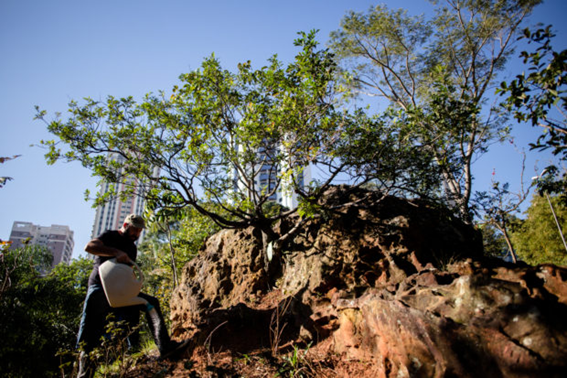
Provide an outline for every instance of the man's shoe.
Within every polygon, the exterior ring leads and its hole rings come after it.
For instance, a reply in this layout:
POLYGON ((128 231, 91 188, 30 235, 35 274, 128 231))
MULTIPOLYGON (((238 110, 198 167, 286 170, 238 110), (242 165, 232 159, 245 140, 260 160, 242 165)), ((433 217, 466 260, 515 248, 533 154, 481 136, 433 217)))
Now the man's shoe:
POLYGON ((184 350, 188 345, 190 341, 190 339, 186 339, 186 340, 178 342, 179 341, 171 341, 168 346, 166 352, 161 355, 160 358, 163 359, 169 358, 174 356, 178 353, 184 350))

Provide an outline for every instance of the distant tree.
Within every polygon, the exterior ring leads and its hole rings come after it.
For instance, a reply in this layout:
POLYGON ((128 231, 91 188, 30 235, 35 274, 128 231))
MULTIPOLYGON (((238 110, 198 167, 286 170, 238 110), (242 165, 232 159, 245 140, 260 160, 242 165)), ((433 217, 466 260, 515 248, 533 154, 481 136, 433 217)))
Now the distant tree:
POLYGON ((500 232, 505 242, 509 254, 513 262, 517 263, 517 258, 512 241, 510 237, 510 233, 516 220, 515 214, 520 212, 520 206, 525 200, 529 193, 529 188, 516 193, 510 192, 508 182, 502 185, 498 182, 494 182, 491 191, 477 192, 475 198, 475 209, 481 220, 478 222, 488 224, 500 232))
MULTIPOLYGON (((528 263, 532 264, 551 263, 563 266, 567 266, 567 252, 564 246, 552 213, 546 198, 538 195, 534 195, 530 206, 527 211, 527 216, 525 220, 521 221, 519 228, 512 231, 511 238, 519 258, 528 263)), ((567 230, 567 207, 557 196, 553 196, 551 201, 562 229, 567 230)))
POLYGON ((508 247, 503 235, 497 228, 492 225, 488 223, 479 223, 479 228, 482 233, 483 239, 484 255, 490 257, 501 258, 505 258, 509 254, 508 247))
POLYGON ((188 207, 175 214, 154 214, 149 216, 149 225, 148 232, 139 248, 138 263, 141 267, 145 275, 144 291, 159 298, 166 320, 168 317, 169 303, 173 289, 177 286, 182 267, 197 255, 207 238, 221 229, 210 218, 201 214, 192 207, 188 207))
POLYGON ((46 277, 58 281, 59 285, 66 287, 67 289, 75 291, 75 293, 84 299, 87 291, 87 282, 92 270, 93 261, 89 258, 82 257, 74 259, 68 264, 60 263, 55 266, 46 277))
MULTIPOLYGON (((73 351, 75 342, 82 306, 92 262, 85 259, 75 260, 70 265, 58 264, 46 277, 40 273, 51 267, 52 254, 45 248, 30 245, 23 248, 3 250, 0 255, 0 280, 2 284, 2 290, 0 298, 0 353, 0 377, 52 377, 61 376, 60 364, 65 363, 70 364, 73 360, 72 356, 62 357, 58 352, 73 351)), ((72 368, 68 365, 63 370, 70 374, 72 368)))
POLYGON ((512 44, 520 24, 540 0, 519 1, 515 0, 447 0, 431 2, 436 6, 436 15, 428 21, 423 16, 411 17, 403 10, 392 11, 381 5, 372 8, 366 13, 351 12, 341 21, 341 29, 331 34, 331 47, 340 59, 346 74, 346 83, 353 93, 381 97, 407 115, 407 124, 415 138, 413 142, 433 158, 440 172, 440 188, 444 193, 445 202, 456 209, 465 221, 472 221, 469 206, 473 182, 471 166, 475 158, 506 133, 504 116, 486 103, 498 72, 503 69, 512 52, 512 44))
MULTIPOLYGON (((515 192, 510 191, 508 183, 502 184, 496 181, 492 180, 492 187, 490 191, 476 191, 472 201, 472 208, 478 219, 479 224, 489 225, 489 232, 496 229, 501 235, 506 244, 506 248, 511 259, 515 264, 518 260, 510 237, 510 233, 517 221, 517 215, 520 211, 520 207, 527 199, 531 190, 533 183, 527 187, 524 186, 523 174, 525 170, 525 164, 526 154, 522 153, 523 159, 520 180, 520 189, 515 192)), ((482 230, 488 230, 485 226, 482 230)), ((489 237, 491 235, 484 235, 489 237)))
POLYGON ((35 277, 40 276, 41 272, 47 271, 51 266, 53 257, 47 248, 41 247, 34 245, 27 245, 23 248, 10 249, 11 243, 3 243, 0 258, 0 297, 9 290, 15 282, 27 281, 35 277))

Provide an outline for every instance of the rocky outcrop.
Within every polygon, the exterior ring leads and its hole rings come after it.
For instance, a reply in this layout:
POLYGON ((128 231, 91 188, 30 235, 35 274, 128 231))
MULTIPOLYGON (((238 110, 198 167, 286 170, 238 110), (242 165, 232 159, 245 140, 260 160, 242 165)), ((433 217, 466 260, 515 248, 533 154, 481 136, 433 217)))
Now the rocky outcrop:
POLYGON ((536 275, 546 275, 541 268, 515 269, 514 276, 506 272, 511 280, 502 279, 498 274, 499 269, 487 268, 469 261, 459 264, 450 270, 472 271, 468 274, 441 273, 434 269, 424 270, 407 278, 395 291, 369 291, 355 300, 338 300, 334 306, 340 313, 340 327, 333 335, 332 350, 356 357, 376 359, 385 376, 410 376, 507 377, 560 376, 564 373, 567 342, 566 328, 563 320, 567 314, 565 306, 557 301, 558 297, 546 290, 545 284, 529 288, 521 278, 524 269, 536 275), (536 292, 546 291, 545 299, 536 292))
MULTIPOLYGON (((222 231, 209 239, 198 257, 184 267, 182 281, 171 300, 174 336, 193 338, 192 354, 204 350, 223 350, 235 353, 274 353, 291 345, 310 345, 309 352, 319 356, 340 356, 343 361, 364 361, 378 377, 501 377, 562 376, 567 369, 567 269, 550 265, 533 267, 483 259, 481 242, 475 230, 453 218, 445 211, 423 203, 382 196, 375 192, 353 191, 345 187, 335 187, 327 194, 325 206, 329 210, 321 218, 308 222, 277 256, 278 274, 268 267, 262 235, 255 229, 222 231)), ((276 228, 277 233, 289 229, 291 224, 283 223, 276 228)))

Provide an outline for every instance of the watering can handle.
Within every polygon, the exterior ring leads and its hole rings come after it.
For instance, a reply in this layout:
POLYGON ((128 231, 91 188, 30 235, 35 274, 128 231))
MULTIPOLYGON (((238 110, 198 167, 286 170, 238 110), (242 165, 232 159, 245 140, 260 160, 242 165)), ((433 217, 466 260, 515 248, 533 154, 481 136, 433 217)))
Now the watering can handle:
POLYGON ((133 269, 137 271, 139 280, 143 283, 145 279, 144 275, 139 265, 134 262, 132 262, 131 265, 133 269))

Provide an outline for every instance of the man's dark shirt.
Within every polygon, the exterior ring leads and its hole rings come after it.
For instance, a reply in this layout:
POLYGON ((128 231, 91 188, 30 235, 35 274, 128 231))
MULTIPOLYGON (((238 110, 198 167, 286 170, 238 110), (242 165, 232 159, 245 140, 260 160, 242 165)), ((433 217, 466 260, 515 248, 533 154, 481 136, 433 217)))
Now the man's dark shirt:
MULTIPOLYGON (((132 261, 136 261, 137 253, 137 248, 134 242, 125 234, 121 234, 115 230, 113 231, 106 231, 96 238, 99 240, 107 247, 113 247, 125 252, 129 256, 132 261)), ((101 285, 101 282, 98 270, 100 265, 104 262, 112 258, 111 256, 95 256, 94 261, 93 269, 89 278, 88 283, 89 286, 96 284, 101 285)))

